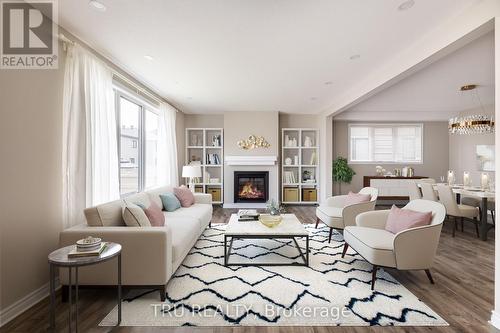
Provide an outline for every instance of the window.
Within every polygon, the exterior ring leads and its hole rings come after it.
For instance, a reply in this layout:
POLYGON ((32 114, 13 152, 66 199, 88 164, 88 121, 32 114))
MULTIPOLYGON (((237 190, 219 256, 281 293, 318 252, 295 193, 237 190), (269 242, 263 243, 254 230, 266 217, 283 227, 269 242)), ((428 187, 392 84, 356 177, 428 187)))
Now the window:
POLYGON ((115 89, 119 141, 118 139, 120 162, 119 160, 120 180, 120 193, 122 196, 127 194, 139 192, 147 188, 157 187, 158 133, 160 118, 156 109, 141 99, 125 92, 120 89, 115 89))
POLYGON ((422 142, 423 124, 376 124, 372 125, 360 124, 349 124, 349 161, 352 163, 422 163, 422 142))

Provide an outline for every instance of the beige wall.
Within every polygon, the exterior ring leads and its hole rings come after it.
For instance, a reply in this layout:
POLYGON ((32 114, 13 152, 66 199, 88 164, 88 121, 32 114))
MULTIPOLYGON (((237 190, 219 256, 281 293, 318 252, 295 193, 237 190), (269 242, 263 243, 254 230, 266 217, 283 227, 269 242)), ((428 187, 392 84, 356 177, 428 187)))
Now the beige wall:
POLYGON ((222 128, 224 125, 224 116, 221 114, 185 114, 185 128, 222 128))
MULTIPOLYGON (((470 172, 471 180, 474 185, 480 185, 480 176, 482 171, 478 170, 476 162, 476 145, 495 145, 495 134, 483 134, 481 135, 450 135, 449 144, 450 149, 449 160, 449 169, 455 171, 457 182, 462 184, 463 180, 463 172, 466 171, 470 172)), ((484 113, 481 109, 465 111, 463 114, 471 114, 477 112, 484 113)), ((494 113, 494 106, 489 106, 485 108, 488 112, 494 113)), ((494 179, 495 172, 491 172, 490 176, 494 179)))
MULTIPOLYGON (((449 146, 447 122, 424 122, 423 145, 424 160, 423 164, 413 164, 409 166, 414 167, 416 176, 426 176, 439 180, 439 176, 445 176, 448 169, 449 161, 449 146)), ((378 163, 374 164, 351 164, 350 166, 356 173, 351 184, 342 184, 341 189, 343 194, 349 191, 359 191, 363 185, 363 176, 375 175, 375 165, 382 165, 386 170, 391 171, 396 168, 401 168, 406 165, 392 164, 383 164, 378 163)), ((340 156, 348 158, 348 124, 352 122, 342 121, 333 121, 333 158, 340 156)), ((334 194, 339 194, 338 184, 334 183, 334 194)))
POLYGON ((279 133, 279 112, 226 112, 224 115, 224 155, 278 155, 279 149, 278 133, 279 133), (258 136, 262 136, 272 145, 268 148, 259 148, 247 151, 243 150, 237 146, 237 141, 248 138, 251 134, 258 136))
POLYGON ((62 167, 61 163, 62 137, 62 105, 63 71, 65 60, 64 52, 60 51, 59 70, 0 70, 0 114, 1 180, 0 217, 1 229, 1 310, 48 282, 47 254, 57 247, 59 232, 62 228, 61 200, 62 196, 62 167))

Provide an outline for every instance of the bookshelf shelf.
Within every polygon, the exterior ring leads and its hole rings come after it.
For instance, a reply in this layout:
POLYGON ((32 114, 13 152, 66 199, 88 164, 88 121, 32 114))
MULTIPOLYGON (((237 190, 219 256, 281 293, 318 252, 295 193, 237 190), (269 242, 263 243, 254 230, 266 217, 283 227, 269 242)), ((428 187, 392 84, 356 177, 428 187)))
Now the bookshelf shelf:
POLYGON ((213 204, 223 204, 224 177, 223 162, 224 143, 223 138, 223 128, 186 128, 186 149, 185 160, 186 164, 191 164, 196 163, 200 165, 202 169, 202 176, 199 182, 195 183, 196 192, 200 192, 212 194, 213 204), (210 179, 218 179, 219 181, 214 183, 207 181, 210 179))
POLYGON ((319 130, 315 128, 282 128, 281 181, 281 200, 283 204, 318 204, 319 193, 319 148, 318 144, 319 136, 319 130), (314 182, 304 182, 305 179, 314 179, 314 182))

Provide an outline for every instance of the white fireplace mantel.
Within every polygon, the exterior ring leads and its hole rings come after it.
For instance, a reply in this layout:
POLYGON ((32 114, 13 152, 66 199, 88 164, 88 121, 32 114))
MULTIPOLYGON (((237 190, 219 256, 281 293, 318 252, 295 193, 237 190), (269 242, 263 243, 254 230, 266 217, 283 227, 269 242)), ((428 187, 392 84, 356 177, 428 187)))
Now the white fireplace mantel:
POLYGON ((228 165, 276 165, 277 161, 277 156, 251 156, 245 155, 247 156, 225 156, 225 164, 228 165))

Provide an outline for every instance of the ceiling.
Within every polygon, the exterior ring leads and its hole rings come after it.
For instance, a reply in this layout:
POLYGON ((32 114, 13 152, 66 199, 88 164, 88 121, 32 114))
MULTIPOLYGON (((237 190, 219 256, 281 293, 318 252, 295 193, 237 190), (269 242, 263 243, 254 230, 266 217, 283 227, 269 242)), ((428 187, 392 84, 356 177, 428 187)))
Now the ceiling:
POLYGON ((475 4, 479 0, 417 0, 411 9, 403 11, 397 9, 404 0, 272 0, 150 0, 146 1, 128 0, 100 0, 108 9, 104 12, 93 9, 86 0, 59 0, 60 25, 127 70, 183 111, 189 113, 219 113, 231 111, 279 111, 287 113, 318 113, 329 107, 333 101, 370 72, 386 63, 446 20, 475 4), (358 59, 350 60, 352 55, 361 55, 358 59), (146 54, 152 56, 153 60, 144 59, 146 54))
POLYGON ((454 114, 467 110, 479 108, 479 99, 484 106, 494 105, 494 34, 491 32, 471 42, 458 50, 388 88, 339 115, 336 119, 355 120, 376 120, 387 116, 396 117, 401 120, 412 120, 416 118, 420 120, 446 120, 454 114), (478 87, 474 93, 458 91, 464 84, 477 84, 478 87))

